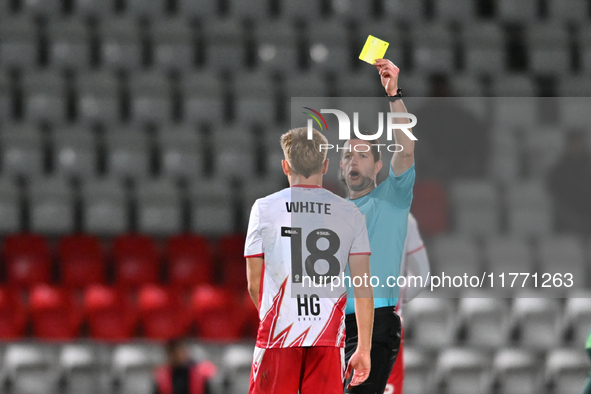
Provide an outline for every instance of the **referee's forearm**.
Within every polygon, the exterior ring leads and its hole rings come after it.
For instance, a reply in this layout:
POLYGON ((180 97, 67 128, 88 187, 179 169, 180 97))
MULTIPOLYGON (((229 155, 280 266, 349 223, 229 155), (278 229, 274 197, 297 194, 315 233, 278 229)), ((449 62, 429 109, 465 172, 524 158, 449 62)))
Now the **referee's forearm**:
POLYGON ((374 312, 374 302, 373 298, 355 298, 355 312, 358 331, 358 349, 362 351, 371 351, 371 342, 373 326, 374 312))

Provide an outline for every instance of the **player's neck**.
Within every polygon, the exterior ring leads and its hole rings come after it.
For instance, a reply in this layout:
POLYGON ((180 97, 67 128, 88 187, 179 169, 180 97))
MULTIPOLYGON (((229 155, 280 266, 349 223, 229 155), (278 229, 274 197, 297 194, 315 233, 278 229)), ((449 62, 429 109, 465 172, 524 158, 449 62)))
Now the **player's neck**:
POLYGON ((323 178, 321 174, 314 174, 307 178, 301 175, 292 175, 291 179, 290 186, 313 186, 322 187, 322 178, 323 178))

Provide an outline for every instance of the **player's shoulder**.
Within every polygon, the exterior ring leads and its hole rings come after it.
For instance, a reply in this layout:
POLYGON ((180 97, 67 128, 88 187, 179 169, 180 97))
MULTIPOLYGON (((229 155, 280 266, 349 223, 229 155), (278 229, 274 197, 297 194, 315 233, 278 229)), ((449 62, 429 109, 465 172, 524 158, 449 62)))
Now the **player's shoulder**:
POLYGON ((285 188, 270 194, 264 197, 257 199, 255 203, 259 204, 265 204, 270 202, 274 202, 278 200, 284 200, 289 198, 290 194, 289 192, 290 190, 289 188, 285 188))
POLYGON ((323 190, 327 197, 327 201, 336 206, 338 206, 342 208, 342 209, 346 209, 354 211, 359 211, 359 209, 355 204, 355 203, 340 196, 326 189, 323 189, 323 190))

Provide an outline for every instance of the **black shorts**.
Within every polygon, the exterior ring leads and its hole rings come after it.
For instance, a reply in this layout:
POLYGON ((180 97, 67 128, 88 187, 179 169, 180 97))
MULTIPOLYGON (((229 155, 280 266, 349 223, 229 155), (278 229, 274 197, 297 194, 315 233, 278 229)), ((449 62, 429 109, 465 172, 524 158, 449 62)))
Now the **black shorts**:
MULTIPOLYGON (((381 308, 376 308, 374 314, 374 322, 372 338, 371 361, 371 370, 368 379, 360 385, 346 389, 346 387, 349 383, 351 378, 345 382, 345 393, 372 394, 383 394, 389 377, 397 357, 400 346, 401 336, 401 321, 394 307, 383 307, 381 308)), ((346 317, 346 343, 345 350, 346 366, 357 348, 358 336, 356 318, 355 314, 348 314, 346 317)))

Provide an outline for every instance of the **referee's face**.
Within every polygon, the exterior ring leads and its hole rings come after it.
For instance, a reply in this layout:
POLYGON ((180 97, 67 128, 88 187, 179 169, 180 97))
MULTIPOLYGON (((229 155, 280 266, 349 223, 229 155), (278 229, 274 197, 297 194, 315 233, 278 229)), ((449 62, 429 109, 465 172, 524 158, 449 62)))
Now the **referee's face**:
POLYGON ((372 154, 370 150, 371 146, 369 142, 357 139, 353 139, 345 143, 340 163, 342 174, 349 191, 360 192, 367 190, 367 193, 375 188, 376 178, 381 162, 375 162, 372 154))

